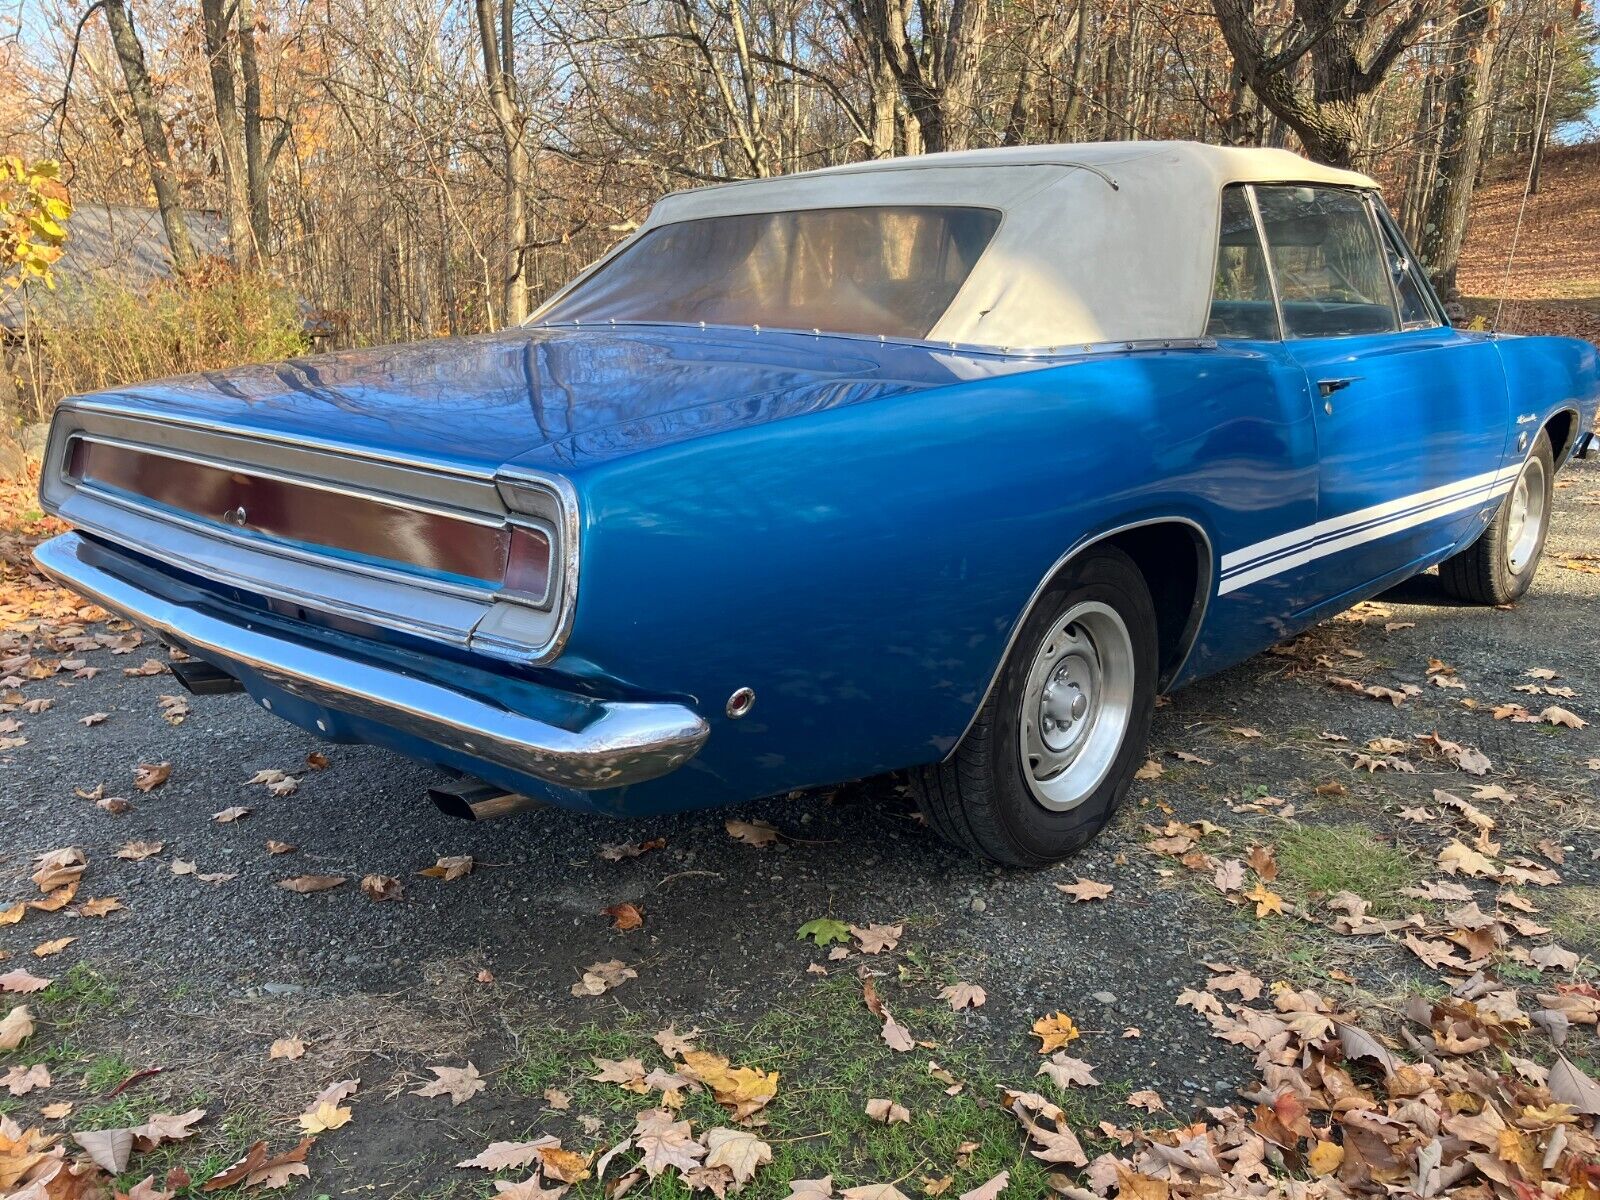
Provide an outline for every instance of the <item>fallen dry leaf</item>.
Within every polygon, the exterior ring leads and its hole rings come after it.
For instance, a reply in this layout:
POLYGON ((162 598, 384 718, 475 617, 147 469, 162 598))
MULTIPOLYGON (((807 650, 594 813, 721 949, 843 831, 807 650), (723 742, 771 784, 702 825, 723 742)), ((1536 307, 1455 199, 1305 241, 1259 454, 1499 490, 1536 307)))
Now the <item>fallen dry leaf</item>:
POLYGON ((1571 711, 1561 707, 1552 705, 1541 711, 1538 715, 1539 719, 1547 724, 1582 730, 1590 723, 1571 711))
POLYGON ((9 992, 21 994, 28 994, 41 991, 50 986, 52 980, 36 976, 21 968, 17 968, 4 974, 0 974, 0 992, 9 992))
POLYGON ((1072 1018, 1063 1012, 1057 1012, 1051 1015, 1037 1019, 1032 1026, 1032 1033, 1041 1039, 1040 1055, 1046 1055, 1061 1049, 1080 1036, 1080 1032, 1072 1018))
POLYGON ((378 874, 369 874, 362 878, 359 885, 362 893, 375 902, 399 901, 403 899, 403 889, 400 881, 395 877, 378 874))
POLYGON ((446 881, 453 881, 471 874, 475 865, 473 857, 469 855, 440 856, 432 867, 422 869, 418 874, 446 881))
POLYGON ((1073 884, 1056 883, 1054 886, 1060 891, 1072 896, 1075 902, 1103 900, 1113 892, 1115 886, 1086 879, 1080 876, 1073 884))
POLYGON ((857 939, 860 948, 864 953, 875 954, 895 948, 903 932, 902 925, 881 925, 869 923, 865 928, 853 925, 849 926, 850 933, 857 939))
POLYGON ((94 1163, 112 1174, 119 1174, 126 1169, 133 1147, 133 1135, 131 1129, 111 1129, 103 1130, 75 1132, 72 1136, 94 1163))
POLYGON ((36 1030, 30 1009, 25 1005, 17 1005, 0 1020, 0 1051, 7 1051, 16 1049, 36 1030))
POLYGON ((774 827, 765 821, 756 821, 752 822, 731 818, 725 820, 725 828, 728 834, 736 840, 757 847, 766 847, 776 842, 780 835, 774 827))
POLYGON ((167 781, 173 771, 170 761, 157 764, 140 763, 135 767, 133 778, 133 786, 141 792, 147 793, 167 781))
POLYGON ((52 1082, 47 1066, 43 1064, 34 1064, 27 1067, 16 1065, 9 1068, 4 1075, 0 1075, 0 1086, 6 1089, 12 1097, 19 1097, 25 1095, 39 1088, 49 1088, 52 1082))
POLYGON ((1086 1061, 1066 1055, 1064 1051, 1058 1050, 1050 1056, 1049 1060, 1041 1064, 1036 1074, 1048 1077, 1059 1087, 1065 1090, 1073 1086, 1097 1086, 1100 1082, 1093 1072, 1093 1068, 1086 1061))
POLYGON ((507 1141, 493 1142, 477 1155, 456 1164, 457 1168, 476 1168, 491 1171, 515 1169, 527 1166, 539 1158, 539 1148, 557 1144, 555 1137, 547 1135, 534 1140, 517 1142, 507 1141))
POLYGON ((704 1140, 707 1151, 704 1163, 707 1168, 724 1167, 732 1173, 734 1184, 741 1186, 750 1181, 759 1167, 772 1161, 772 1150, 769 1144, 747 1131, 719 1127, 705 1131, 704 1140))
POLYGON ((350 1121, 352 1114, 348 1107, 339 1107, 330 1103, 323 1102, 298 1116, 298 1122, 303 1131, 311 1136, 340 1128, 350 1121))
POLYGON ((583 974, 581 980, 571 986, 571 994, 578 997, 591 997, 601 995, 628 980, 638 978, 637 972, 619 959, 593 963, 583 974))
POLYGON ((449 1096, 453 1106, 458 1106, 487 1086, 473 1063, 469 1061, 464 1068, 435 1066, 427 1068, 437 1077, 414 1090, 410 1094, 426 1097, 449 1096))
POLYGON ((309 894, 327 891, 341 886, 349 881, 346 876, 309 874, 278 881, 278 887, 300 894, 309 894))
POLYGON ((987 1000, 986 991, 982 987, 969 983, 959 982, 943 988, 938 994, 940 998, 946 1000, 955 1012, 967 1007, 974 1008, 982 1006, 987 1000))
POLYGON ((1009 1171, 1003 1170, 996 1175, 978 1187, 961 1194, 958 1200, 996 1200, 1009 1184, 1009 1171))
POLYGON ((41 854, 35 860, 36 869, 31 877, 42 893, 49 893, 75 882, 81 877, 88 863, 82 851, 76 847, 67 847, 41 854))
POLYGON ((910 1113, 908 1109, 886 1098, 869 1098, 866 1103, 864 1110, 867 1117, 885 1124, 910 1123, 910 1113))
POLYGON ((208 1192, 234 1186, 275 1188, 286 1186, 290 1179, 309 1177, 309 1169, 303 1160, 316 1139, 308 1136, 290 1150, 275 1156, 268 1153, 266 1141, 255 1142, 239 1160, 218 1172, 201 1185, 201 1191, 208 1192))
POLYGON ((653 1108, 642 1111, 637 1117, 633 1140, 642 1157, 639 1164, 652 1180, 668 1167, 673 1167, 682 1172, 693 1170, 706 1153, 705 1148, 692 1138, 690 1122, 678 1120, 665 1109, 653 1108))
POLYGON ((620 931, 627 931, 639 928, 643 925, 643 914, 633 903, 619 903, 607 907, 601 910, 602 915, 612 918, 614 928, 620 931))
POLYGON ((302 1039, 297 1036, 290 1036, 274 1040, 269 1047, 269 1060, 287 1060, 291 1061, 300 1059, 305 1054, 305 1045, 302 1039))

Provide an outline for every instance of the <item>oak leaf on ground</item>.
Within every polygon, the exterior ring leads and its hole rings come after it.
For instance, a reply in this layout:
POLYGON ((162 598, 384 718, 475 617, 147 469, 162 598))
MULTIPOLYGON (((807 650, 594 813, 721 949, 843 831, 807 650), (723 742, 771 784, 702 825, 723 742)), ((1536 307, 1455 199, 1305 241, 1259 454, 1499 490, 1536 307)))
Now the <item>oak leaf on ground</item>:
POLYGON ((1080 902, 1102 900, 1112 894, 1114 885, 1089 880, 1080 876, 1073 884, 1056 883, 1055 887, 1060 891, 1073 897, 1074 902, 1080 902))

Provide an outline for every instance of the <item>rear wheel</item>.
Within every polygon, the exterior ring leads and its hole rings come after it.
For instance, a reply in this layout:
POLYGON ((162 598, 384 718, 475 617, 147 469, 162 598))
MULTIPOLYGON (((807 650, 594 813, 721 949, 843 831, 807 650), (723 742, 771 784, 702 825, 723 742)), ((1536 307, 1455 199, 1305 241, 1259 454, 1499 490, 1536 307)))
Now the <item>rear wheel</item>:
POLYGON ((1060 860, 1083 846, 1109 822, 1142 759, 1154 705, 1158 623, 1148 587, 1131 558, 1111 547, 1092 549, 1071 563, 1034 606, 973 725, 951 759, 913 772, 912 787, 931 826, 948 841, 1004 865, 1037 866, 1060 860))
POLYGON ((1553 455, 1547 434, 1541 433, 1511 489, 1486 529, 1474 543, 1440 565, 1440 580, 1446 592, 1459 599, 1482 605, 1506 604, 1522 596, 1531 584, 1543 552, 1552 504, 1554 470, 1553 455))

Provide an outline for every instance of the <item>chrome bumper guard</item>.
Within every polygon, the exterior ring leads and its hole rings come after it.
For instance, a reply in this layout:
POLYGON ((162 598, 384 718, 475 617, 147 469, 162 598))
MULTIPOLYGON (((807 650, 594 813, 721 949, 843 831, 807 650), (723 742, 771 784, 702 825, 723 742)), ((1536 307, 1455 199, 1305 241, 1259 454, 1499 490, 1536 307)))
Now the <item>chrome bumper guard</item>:
POLYGON ((574 729, 528 717, 451 688, 275 635, 204 611, 198 591, 194 602, 162 596, 115 573, 116 555, 73 532, 40 544, 32 554, 37 567, 56 582, 200 658, 254 672, 274 686, 313 704, 370 721, 559 786, 585 790, 619 787, 666 775, 696 754, 710 733, 708 724, 690 709, 674 703, 593 700, 549 688, 553 705, 582 715, 574 729))

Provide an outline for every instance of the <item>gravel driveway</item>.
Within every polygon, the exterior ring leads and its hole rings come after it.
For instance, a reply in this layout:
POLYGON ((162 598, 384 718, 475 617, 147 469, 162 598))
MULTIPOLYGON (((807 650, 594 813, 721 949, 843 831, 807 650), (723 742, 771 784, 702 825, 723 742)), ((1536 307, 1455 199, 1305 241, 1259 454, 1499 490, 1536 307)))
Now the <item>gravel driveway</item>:
MULTIPOLYGON (((1380 891, 1430 874, 1439 830, 1400 813, 1495 783, 1517 799, 1473 801, 1496 816, 1507 854, 1563 846, 1564 944, 1594 963, 1600 841, 1600 562, 1600 462, 1565 471, 1545 564, 1531 595, 1508 611, 1455 607, 1427 576, 1175 697, 1157 712, 1150 768, 1115 827, 1075 861, 1042 873, 997 872, 936 843, 892 784, 873 783, 719 812, 627 823, 539 809, 477 826, 439 816, 423 798, 434 772, 380 750, 321 745, 240 697, 192 697, 176 726, 160 698, 181 691, 171 674, 125 674, 162 652, 153 645, 78 654, 22 610, 51 607, 48 596, 28 594, 0 633, 0 655, 86 660, 92 679, 65 668, 6 691, 0 775, 0 907, 32 896, 35 856, 74 845, 89 859, 78 898, 117 897, 123 908, 101 918, 33 911, 0 932, 10 963, 59 980, 29 1052, 0 1056, 0 1069, 46 1055, 55 1085, 0 1104, 25 1125, 50 1101, 71 1101, 90 1124, 112 1127, 159 1109, 207 1108, 200 1136, 163 1152, 197 1179, 258 1138, 293 1145, 296 1115, 331 1081, 360 1076, 352 1124, 319 1140, 298 1195, 483 1196, 487 1181, 453 1166, 492 1140, 552 1130, 574 1142, 625 1117, 588 1092, 589 1057, 637 1053, 662 1026, 701 1027, 726 1055, 772 1059, 796 1105, 788 1150, 799 1171, 823 1145, 843 1172, 894 1171, 899 1143, 879 1140, 855 1155, 824 1102, 874 1085, 853 1073, 883 1048, 859 995, 862 966, 911 1032, 956 1074, 1032 1087, 1038 1061, 1029 1025, 1057 1009, 1074 1015, 1102 1082, 1084 1118, 1153 1088, 1176 1117, 1229 1098, 1249 1077, 1250 1059, 1173 1002, 1181 989, 1204 985, 1207 962, 1232 963, 1383 1004, 1417 979, 1420 965, 1391 939, 1354 945, 1302 919, 1260 920, 1147 844, 1168 823, 1214 822, 1206 844, 1240 855, 1252 844, 1278 846, 1281 894, 1302 906, 1339 886, 1340 845, 1382 848, 1384 859, 1345 863, 1380 891), (819 917, 903 927, 894 949, 835 960, 796 930, 819 917), (438 1066, 472 1061, 489 1085, 461 1106, 409 1094, 438 1066), (638 973, 600 996, 572 995, 586 968, 616 958, 638 973), (1565 708, 1590 724, 1581 729, 1494 715, 1502 705, 1565 708), (934 994, 961 980, 986 989, 984 1006, 953 1013, 934 994), (1465 775, 1431 735, 1487 755, 1487 775, 1465 775), (450 881, 417 874, 443 856, 472 856, 472 873, 450 881), (343 876, 343 886, 303 896, 276 885, 298 875, 343 876), (1081 878, 1114 885, 1107 899, 1080 902, 1054 886, 1081 878), (377 903, 356 882, 371 874, 398 879, 404 897, 377 903), (729 816, 777 829, 766 847, 729 836, 729 816), (137 765, 169 763, 170 778, 146 792, 134 788, 137 765), (626 902, 642 912, 643 926, 622 932, 602 910, 626 902), (1329 678, 1416 692, 1397 706, 1329 678), (271 1043, 296 1035, 307 1049, 298 1059, 268 1058, 271 1043), (265 770, 297 780, 284 795, 250 779, 265 770), (161 846, 140 862, 114 856, 135 841, 161 846), (612 862, 605 848, 665 841, 612 862), (31 948, 65 936, 77 939, 46 959, 31 948), (162 1072, 108 1093, 146 1067, 162 1072), (89 797, 126 799, 120 814, 89 797)), ((954 1125, 900 1126, 907 1171, 934 1172, 954 1125)), ((994 1140, 975 1102, 972 1137, 994 1140)))

